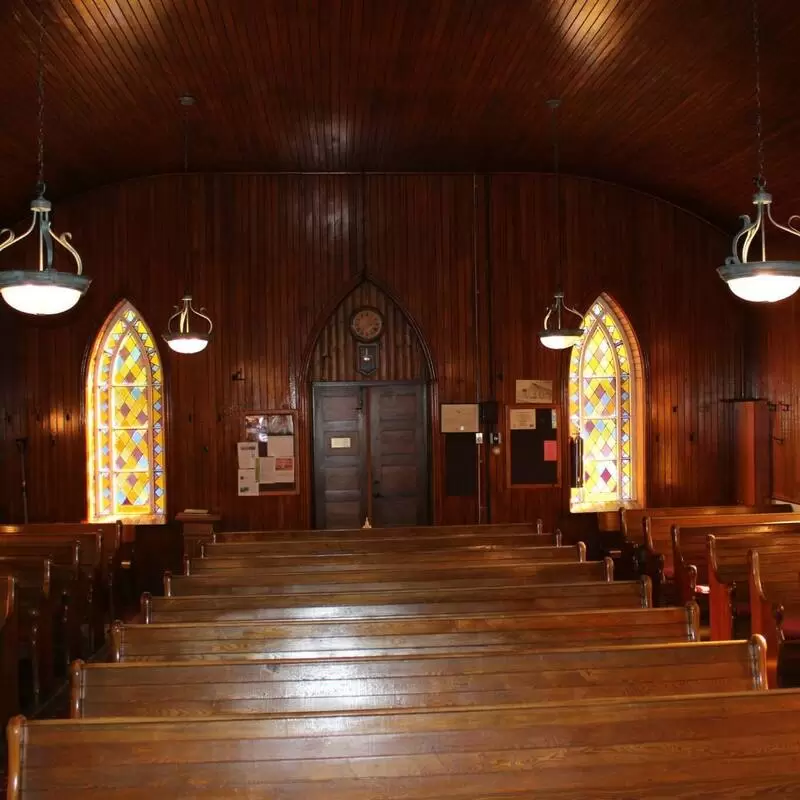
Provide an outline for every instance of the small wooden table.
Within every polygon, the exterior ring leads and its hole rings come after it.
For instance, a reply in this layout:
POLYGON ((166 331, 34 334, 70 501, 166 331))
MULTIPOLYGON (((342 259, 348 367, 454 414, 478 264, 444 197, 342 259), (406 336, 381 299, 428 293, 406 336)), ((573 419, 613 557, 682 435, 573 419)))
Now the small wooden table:
POLYGON ((183 551, 184 557, 194 558, 200 556, 200 542, 211 540, 214 530, 214 524, 220 522, 222 518, 221 514, 215 512, 197 513, 184 512, 176 514, 176 520, 182 524, 183 551))

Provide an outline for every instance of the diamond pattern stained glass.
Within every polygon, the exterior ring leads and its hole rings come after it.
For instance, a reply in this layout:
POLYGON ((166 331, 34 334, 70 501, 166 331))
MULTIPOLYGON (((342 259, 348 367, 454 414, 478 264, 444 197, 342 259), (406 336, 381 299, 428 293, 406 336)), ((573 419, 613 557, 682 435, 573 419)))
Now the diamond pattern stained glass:
POLYGON ((632 500, 634 490, 632 420, 635 388, 631 370, 631 351, 624 328, 613 311, 601 298, 595 302, 583 320, 584 335, 580 343, 572 348, 570 363, 569 408, 571 435, 579 435, 583 439, 584 459, 584 486, 573 492, 573 505, 580 506, 620 503, 632 500))
POLYGON ((87 432, 89 456, 89 518, 95 521, 121 519, 163 522, 166 509, 166 492, 164 454, 162 370, 159 354, 149 328, 131 304, 124 301, 109 317, 95 342, 87 380, 87 432))

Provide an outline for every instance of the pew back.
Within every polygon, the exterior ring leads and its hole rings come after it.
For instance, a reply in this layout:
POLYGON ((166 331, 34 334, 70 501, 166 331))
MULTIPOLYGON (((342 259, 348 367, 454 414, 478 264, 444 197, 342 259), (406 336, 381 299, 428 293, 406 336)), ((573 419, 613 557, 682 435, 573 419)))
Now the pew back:
POLYGON ((427 552, 482 547, 511 547, 550 546, 562 544, 560 534, 538 534, 530 532, 520 532, 504 534, 495 534, 490 537, 465 535, 449 536, 409 536, 403 532, 392 529, 392 533, 357 538, 337 539, 318 534, 304 539, 271 539, 260 536, 256 532, 251 536, 242 535, 233 540, 216 537, 216 541, 201 543, 201 553, 208 556, 262 554, 266 551, 272 555, 290 555, 427 552))
POLYGON ((269 797, 289 800, 361 800, 413 798, 563 800, 578 798, 636 798, 640 800, 681 800, 800 796, 800 773, 797 769, 797 719, 800 714, 800 691, 782 691, 605 700, 479 708, 179 719, 13 720, 9 728, 9 800, 56 796, 63 800, 91 800, 111 795, 133 800, 150 800, 155 797, 269 797))
MULTIPOLYGON (((322 556, 274 556, 269 553, 269 545, 265 545, 265 549, 261 554, 243 555, 226 553, 219 557, 208 555, 203 548, 203 558, 184 558, 184 574, 197 574, 232 569, 257 569, 269 574, 274 571, 295 572, 328 572, 373 569, 398 569, 397 553, 359 554, 334 554, 322 556)), ((517 565, 529 562, 562 561, 586 561, 586 547, 582 541, 575 545, 463 550, 446 550, 424 553, 413 552, 404 554, 402 561, 404 567, 415 566, 423 569, 489 565, 517 565)))
POLYGON ((352 657, 482 651, 599 645, 698 641, 698 612, 695 603, 684 608, 642 609, 602 609, 569 612, 461 615, 378 619, 312 620, 285 620, 266 622, 209 622, 165 624, 115 624, 112 628, 112 661, 239 660, 290 658, 352 657))
POLYGON ((620 530, 626 538, 639 542, 643 529, 643 521, 645 517, 687 517, 741 514, 792 512, 792 504, 749 505, 664 507, 633 509, 620 508, 620 530))
POLYGON ((542 521, 538 520, 534 523, 467 524, 443 526, 408 526, 400 528, 380 528, 277 530, 213 532, 212 542, 298 541, 322 539, 331 541, 360 540, 372 540, 406 538, 444 539, 469 538, 477 540, 489 540, 497 536, 544 533, 542 521))
POLYGON ((10 718, 19 713, 19 685, 18 681, 19 667, 19 614, 16 593, 16 580, 11 576, 1 576, 0 581, 0 725, 5 726, 10 718))
POLYGON ((442 614, 494 613, 524 611, 565 611, 582 609, 652 607, 651 581, 646 576, 637 581, 620 581, 538 585, 512 584, 498 586, 472 585, 467 588, 451 589, 438 587, 410 588, 392 591, 382 590, 366 592, 357 587, 336 593, 264 595, 225 595, 170 597, 154 597, 147 593, 142 596, 142 621, 149 622, 303 619, 404 616, 442 614))
POLYGON ((749 641, 645 645, 454 656, 415 656, 309 661, 192 662, 91 664, 76 661, 71 672, 71 716, 75 718, 148 716, 152 717, 207 716, 226 714, 332 712, 386 708, 419 708, 499 705, 580 700, 599 697, 625 697, 766 689, 765 642, 760 636, 749 641))
POLYGON ((357 587, 361 591, 392 591, 426 583, 444 588, 466 588, 481 585, 508 585, 509 581, 531 583, 560 583, 593 581, 611 581, 613 577, 613 562, 609 559, 596 562, 549 562, 499 563, 495 566, 487 565, 440 568, 420 567, 405 569, 400 565, 394 570, 368 568, 361 570, 340 570, 317 573, 284 571, 267 574, 260 570, 228 570, 199 575, 177 576, 164 573, 164 593, 166 597, 175 596, 220 594, 252 594, 336 592, 357 587))
POLYGON ((686 516, 644 517, 644 541, 647 552, 652 555, 663 556, 665 573, 672 574, 674 569, 672 538, 672 527, 677 526, 682 530, 690 528, 706 528, 761 525, 775 523, 800 523, 800 514, 783 513, 727 514, 686 516))

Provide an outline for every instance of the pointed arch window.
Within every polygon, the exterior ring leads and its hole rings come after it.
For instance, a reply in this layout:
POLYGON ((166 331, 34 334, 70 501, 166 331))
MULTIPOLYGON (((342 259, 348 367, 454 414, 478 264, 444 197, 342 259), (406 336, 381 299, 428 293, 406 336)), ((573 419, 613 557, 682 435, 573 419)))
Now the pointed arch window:
POLYGON ((128 301, 122 301, 107 318, 94 343, 87 371, 86 420, 88 480, 88 517, 91 522, 122 521, 145 523, 163 523, 166 519, 166 499, 163 412, 163 380, 161 359, 152 333, 137 310, 128 301))
POLYGON ((570 509, 575 512, 616 510, 621 507, 640 507, 644 505, 644 445, 643 412, 644 387, 642 358, 636 336, 622 309, 604 293, 593 304, 583 320, 584 337, 572 348, 569 378, 569 411, 571 436, 581 438, 583 443, 583 486, 571 490, 570 509))

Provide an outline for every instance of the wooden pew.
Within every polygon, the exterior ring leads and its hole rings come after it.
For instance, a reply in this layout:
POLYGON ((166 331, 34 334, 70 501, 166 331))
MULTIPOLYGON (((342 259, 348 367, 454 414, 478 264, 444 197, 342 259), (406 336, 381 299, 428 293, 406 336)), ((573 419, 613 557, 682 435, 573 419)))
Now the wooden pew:
MULTIPOLYGON (((257 569, 269 573, 275 571, 286 572, 328 572, 372 569, 377 570, 387 569, 396 570, 398 566, 398 555, 394 553, 362 554, 341 554, 301 556, 274 556, 269 553, 269 545, 265 543, 265 550, 257 555, 226 554, 218 557, 204 555, 200 558, 184 557, 184 575, 201 574, 225 570, 257 569)), ((401 562, 404 568, 413 565, 424 569, 490 565, 517 565, 532 562, 561 561, 586 561, 586 546, 582 541, 575 545, 559 546, 466 550, 444 550, 426 553, 415 552, 404 554, 401 562)))
POLYGON ((16 585, 16 622, 15 627, 17 634, 16 650, 20 658, 29 658, 31 666, 33 701, 37 706, 41 699, 52 691, 56 677, 56 662, 55 653, 60 650, 63 654, 63 668, 67 667, 72 656, 80 651, 70 651, 70 628, 67 617, 68 611, 64 592, 71 582, 71 574, 59 575, 59 571, 70 570, 63 565, 54 565, 50 559, 39 557, 16 557, 2 556, 0 560, 0 574, 4 581, 13 580, 16 585))
POLYGON ((135 525, 123 524, 120 520, 111 523, 38 523, 23 525, 0 525, 0 540, 5 536, 19 535, 34 536, 56 536, 72 540, 81 534, 102 533, 102 553, 101 557, 102 585, 108 588, 108 596, 104 598, 106 605, 105 611, 107 620, 112 621, 116 618, 117 590, 124 567, 130 567, 135 537, 135 525))
POLYGON ((625 537, 637 543, 640 541, 643 529, 643 521, 645 517, 686 517, 727 515, 738 514, 771 513, 792 512, 792 504, 770 504, 750 506, 746 505, 671 507, 656 507, 636 509, 630 509, 620 508, 620 530, 625 537))
POLYGON ((668 583, 672 583, 674 575, 672 536, 672 527, 677 526, 682 530, 693 528, 727 527, 778 522, 795 523, 800 522, 800 514, 790 514, 785 512, 748 514, 743 513, 685 516, 645 517, 643 521, 644 560, 642 567, 644 572, 653 580, 654 597, 658 605, 661 601, 662 589, 668 583))
POLYGON ((562 544, 560 534, 538 534, 527 532, 490 536, 410 536, 404 531, 392 529, 392 535, 371 536, 344 540, 319 536, 302 539, 258 539, 230 541, 204 542, 200 544, 201 556, 263 554, 266 548, 271 555, 308 555, 376 553, 390 553, 403 554, 413 552, 449 551, 465 548, 551 546, 562 544))
POLYGON ((800 796, 800 772, 797 768, 800 691, 773 691, 586 701, 479 708, 240 716, 152 720, 148 718, 28 721, 16 717, 9 726, 9 800, 28 800, 44 796, 70 800, 117 797, 133 800, 160 798, 280 798, 284 800, 408 800, 415 798, 430 800, 584 800, 730 800, 734 798, 792 798, 800 796))
POLYGON ((210 716, 221 714, 333 712, 387 708, 433 708, 573 701, 602 697, 624 697, 766 690, 766 644, 760 636, 748 641, 643 645, 455 656, 413 656, 303 661, 196 662, 88 664, 75 662, 71 671, 70 716, 75 718, 147 716, 151 717, 210 716))
POLYGON ((773 548, 784 550, 800 547, 800 532, 787 531, 785 526, 771 525, 761 526, 747 526, 715 529, 706 536, 706 560, 707 565, 710 636, 714 642, 733 638, 736 618, 750 619, 749 591, 749 568, 748 553, 751 549, 766 550, 773 548))
POLYGON ((3 576, 0 580, 0 725, 5 726, 11 718, 20 712, 20 698, 18 678, 19 672, 19 617, 17 600, 16 581, 12 576, 3 576))
POLYGON ((0 540, 0 558, 48 559, 51 563, 50 578, 52 596, 62 604, 63 624, 65 628, 65 645, 68 653, 66 662, 82 653, 83 630, 82 626, 86 625, 87 637, 87 651, 91 650, 91 629, 96 616, 93 601, 92 583, 82 568, 82 544, 80 539, 72 539, 21 535, 0 540))
POLYGON ((472 587, 479 583, 483 585, 507 585, 510 581, 530 583, 561 583, 595 581, 609 581, 613 579, 613 561, 607 559, 601 562, 530 562, 487 566, 443 568, 416 568, 388 570, 371 568, 346 571, 342 570, 313 573, 273 572, 267 575, 262 570, 226 570, 202 575, 174 576, 167 571, 164 576, 164 596, 176 596, 220 594, 261 594, 335 592, 357 588, 362 591, 403 589, 415 584, 429 583, 443 588, 472 587))
MULTIPOLYGON (((784 534, 780 536, 782 542, 791 542, 793 535, 800 544, 800 521, 748 525, 739 525, 723 527, 711 526, 692 528, 684 528, 678 525, 672 526, 672 540, 674 579, 679 601, 683 603, 696 599, 697 593, 707 595, 709 590, 708 536, 714 534, 716 542, 723 538, 735 537, 742 534, 758 535, 761 542, 771 535, 784 534)), ((743 577, 746 581, 747 569, 746 549, 742 554, 741 564, 743 577)))
MULTIPOLYGON (((88 650, 93 653, 104 639, 105 624, 113 622, 112 581, 112 571, 110 566, 103 561, 106 548, 104 534, 97 531, 84 531, 71 534, 69 540, 59 531, 55 532, 51 530, 35 534, 15 533, 0 535, 0 555, 20 553, 29 545, 44 546, 43 552, 53 545, 62 547, 77 541, 79 545, 77 552, 78 567, 83 576, 80 594, 72 599, 77 603, 78 613, 85 615, 85 623, 88 627, 88 650)), ((62 560, 56 557, 56 564, 62 560)))
POLYGON ((394 528, 381 528, 273 530, 214 532, 211 541, 215 542, 302 541, 321 539, 332 541, 396 538, 440 538, 444 539, 465 538, 480 539, 486 541, 498 536, 530 535, 545 534, 541 519, 533 523, 466 524, 443 526, 410 526, 394 528))
POLYGON ((261 622, 209 622, 165 624, 114 624, 111 636, 111 661, 244 660, 271 658, 321 658, 458 653, 479 649, 483 652, 567 646, 599 646, 611 644, 664 643, 698 640, 698 606, 691 604, 685 608, 645 608, 599 609, 569 612, 462 615, 376 619, 310 620, 285 620, 261 622))
POLYGON ((335 593, 252 595, 220 595, 173 597, 154 597, 147 593, 142 595, 141 622, 164 622, 244 620, 312 619, 360 617, 379 617, 448 614, 492 613, 524 611, 560 611, 601 608, 653 607, 650 580, 645 576, 637 581, 622 581, 557 584, 521 584, 495 585, 473 584, 466 588, 442 588, 437 585, 408 588, 390 591, 380 589, 367 592, 355 587, 335 593))
POLYGON ((767 644, 768 678, 772 686, 781 686, 783 670, 780 665, 786 640, 800 638, 800 549, 783 549, 754 550, 749 551, 749 590, 751 625, 752 633, 763 635, 767 644))

